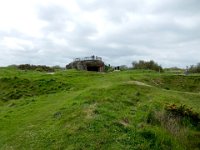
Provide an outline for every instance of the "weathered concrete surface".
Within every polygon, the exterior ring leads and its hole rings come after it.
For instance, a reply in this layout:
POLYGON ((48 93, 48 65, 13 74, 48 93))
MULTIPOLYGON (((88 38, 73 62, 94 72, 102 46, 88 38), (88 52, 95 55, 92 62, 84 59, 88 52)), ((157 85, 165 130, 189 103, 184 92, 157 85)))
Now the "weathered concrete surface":
POLYGON ((83 70, 92 71, 103 72, 105 67, 104 62, 100 60, 81 60, 79 61, 75 61, 67 65, 66 64, 66 69, 72 69, 83 70))

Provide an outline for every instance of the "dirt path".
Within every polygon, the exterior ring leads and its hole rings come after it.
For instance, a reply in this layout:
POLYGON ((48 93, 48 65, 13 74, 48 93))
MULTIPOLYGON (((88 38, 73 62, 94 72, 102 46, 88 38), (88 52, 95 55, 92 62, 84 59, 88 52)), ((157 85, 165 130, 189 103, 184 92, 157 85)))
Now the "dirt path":
POLYGON ((126 83, 130 84, 133 84, 143 86, 152 87, 152 86, 142 82, 138 81, 129 81, 126 83))

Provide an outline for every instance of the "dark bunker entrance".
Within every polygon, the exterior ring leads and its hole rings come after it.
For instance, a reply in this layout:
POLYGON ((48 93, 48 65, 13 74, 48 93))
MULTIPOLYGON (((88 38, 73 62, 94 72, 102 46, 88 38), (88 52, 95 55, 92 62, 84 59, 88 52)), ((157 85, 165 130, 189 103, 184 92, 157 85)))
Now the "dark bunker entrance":
POLYGON ((97 66, 88 66, 87 69, 87 71, 94 71, 98 72, 99 71, 99 67, 97 66))

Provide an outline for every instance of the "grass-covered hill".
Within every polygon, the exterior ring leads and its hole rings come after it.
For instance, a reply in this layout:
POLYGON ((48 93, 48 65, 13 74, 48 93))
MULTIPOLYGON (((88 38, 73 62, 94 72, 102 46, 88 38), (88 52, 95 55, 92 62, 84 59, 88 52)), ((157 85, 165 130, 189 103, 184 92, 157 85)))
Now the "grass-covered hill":
POLYGON ((200 120, 199 116, 200 110, 200 75, 191 75, 187 76, 162 73, 161 74, 150 71, 126 71, 105 73, 85 72, 72 70, 64 71, 58 71, 53 74, 49 74, 44 72, 18 70, 14 68, 0 68, 0 149, 7 150, 16 149, 20 150, 25 149, 32 149, 36 150, 45 149, 65 149, 69 150, 76 149, 153 149, 172 149, 176 150, 189 149, 193 150, 200 148, 200 120))

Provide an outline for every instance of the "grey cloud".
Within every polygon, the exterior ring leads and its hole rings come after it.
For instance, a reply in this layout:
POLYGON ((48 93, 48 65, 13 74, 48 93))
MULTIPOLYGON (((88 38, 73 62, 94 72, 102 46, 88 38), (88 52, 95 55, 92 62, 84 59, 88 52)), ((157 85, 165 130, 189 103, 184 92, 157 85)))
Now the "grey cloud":
POLYGON ((199 5, 200 7, 200 1, 198 0, 188 0, 190 1, 186 0, 163 0, 165 1, 160 1, 159 7, 158 7, 153 11, 156 12, 165 13, 177 15, 195 15, 195 14, 200 12, 199 5))
POLYGON ((68 18, 67 14, 68 12, 64 7, 56 5, 54 5, 50 4, 52 5, 42 6, 38 7, 38 14, 39 18, 48 22, 62 22, 62 20, 64 20, 68 18))
POLYGON ((43 28, 43 31, 45 35, 52 34, 61 34, 61 37, 63 32, 66 29, 67 25, 67 21, 70 21, 70 18, 68 16, 68 12, 63 7, 50 5, 49 6, 45 6, 41 7, 38 8, 38 15, 39 19, 40 19, 46 22, 47 24, 48 25, 43 28))

